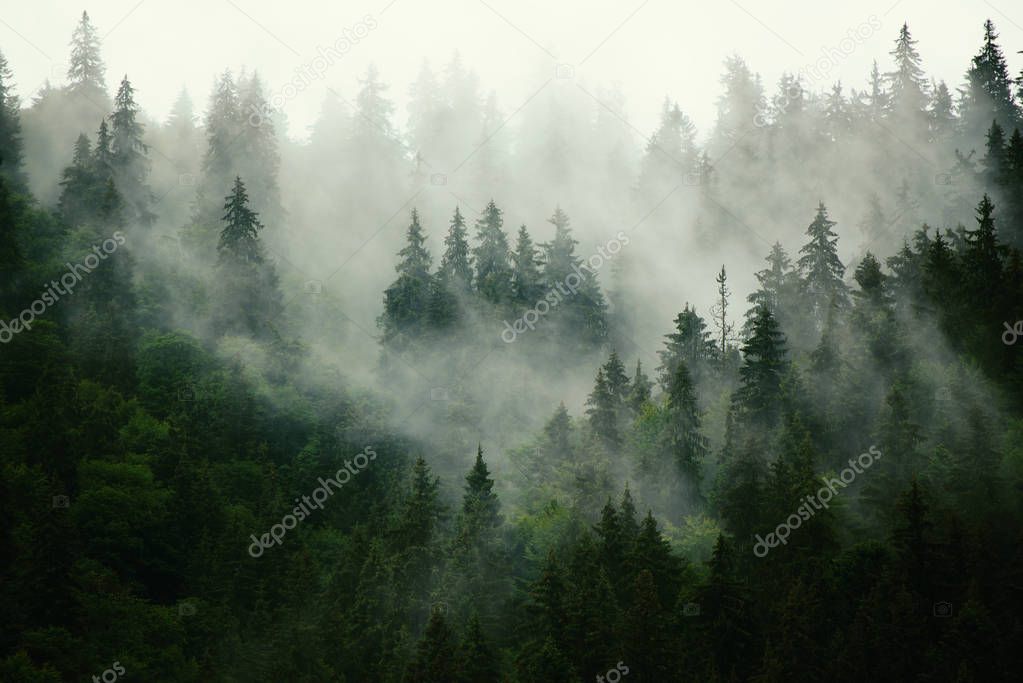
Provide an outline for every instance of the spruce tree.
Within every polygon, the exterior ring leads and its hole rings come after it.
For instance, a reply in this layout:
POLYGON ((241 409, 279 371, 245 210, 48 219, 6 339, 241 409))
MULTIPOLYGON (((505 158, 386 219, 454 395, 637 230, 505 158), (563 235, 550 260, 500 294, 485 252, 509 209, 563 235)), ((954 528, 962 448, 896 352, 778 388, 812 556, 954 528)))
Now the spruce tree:
POLYGON ((407 338, 423 331, 429 313, 432 284, 431 267, 431 257, 425 246, 425 238, 417 210, 412 208, 410 224, 407 230, 406 246, 398 252, 400 259, 396 267, 398 278, 385 290, 384 310, 379 319, 385 342, 391 342, 398 338, 407 338))
POLYGON ((657 353, 662 361, 659 367, 659 382, 663 388, 667 388, 679 364, 684 362, 690 370, 695 381, 699 382, 706 370, 710 361, 717 357, 715 345, 706 329, 706 323, 687 302, 682 311, 674 318, 675 332, 666 335, 665 348, 657 353))
POLYGON ((25 189, 27 181, 22 167, 23 159, 23 143, 21 135, 20 112, 20 102, 14 91, 13 75, 2 52, 0 52, 0 176, 6 179, 10 190, 21 191, 25 189))
POLYGON ((979 52, 972 58, 970 67, 965 75, 967 81, 960 105, 961 113, 968 132, 971 136, 977 135, 993 120, 1006 129, 1010 129, 1018 123, 1018 112, 1011 89, 1012 81, 1005 58, 997 42, 998 36, 992 21, 988 19, 984 24, 983 44, 979 52))
POLYGON ((458 656, 458 667, 456 683, 489 683, 500 679, 498 658, 483 633, 478 615, 474 612, 471 617, 465 633, 459 647, 458 656))
POLYGON ((100 54, 100 38, 87 13, 83 11, 81 18, 72 35, 70 62, 67 74, 69 91, 73 94, 96 99, 101 101, 106 99, 105 67, 100 54))
POLYGON ((126 75, 121 81, 115 100, 115 109, 110 118, 110 151, 113 176, 119 191, 129 208, 127 219, 130 224, 150 225, 154 217, 149 207, 152 203, 152 196, 147 181, 150 165, 147 156, 148 146, 142 141, 143 125, 137 121, 138 107, 134 100, 134 91, 126 75))
POLYGON ((456 646, 453 634, 440 610, 434 610, 422 638, 417 646, 415 656, 405 672, 403 683, 450 683, 457 678, 456 646))
POLYGON ((665 423, 666 427, 664 435, 665 448, 684 480, 686 489, 687 506, 694 510, 700 501, 700 487, 703 463, 709 451, 708 439, 701 432, 701 417, 693 381, 685 363, 680 361, 667 390, 667 401, 665 409, 665 423))
POLYGON ((459 292, 467 292, 471 286, 473 278, 472 266, 470 262, 470 251, 464 219, 457 205, 449 226, 449 231, 444 240, 445 250, 441 259, 439 276, 452 291, 459 292))
POLYGON ((741 385, 735 396, 737 405, 747 414, 770 423, 778 412, 782 378, 787 368, 785 339, 772 313, 765 307, 761 307, 754 318, 750 336, 742 350, 744 362, 740 369, 741 385))
POLYGON ((622 441, 618 426, 618 412, 619 398, 610 391, 603 366, 597 372, 594 388, 586 402, 587 407, 586 412, 588 416, 591 430, 606 448, 614 450, 620 447, 622 441))
POLYGON ((822 325, 828 309, 833 303, 843 309, 848 303, 847 288, 843 280, 845 268, 837 254, 837 236, 832 230, 836 223, 828 219, 827 210, 821 201, 814 220, 809 226, 806 232, 810 239, 800 250, 800 257, 797 264, 812 313, 819 327, 822 325))
POLYGON ((606 310, 607 305, 593 272, 574 252, 578 242, 572 235, 569 216, 558 206, 548 222, 554 226, 555 234, 551 241, 542 245, 544 253, 543 285, 546 292, 556 291, 566 298, 559 305, 558 319, 563 330, 570 331, 574 338, 583 340, 586 345, 598 345, 605 339, 607 334, 606 310), (580 280, 574 290, 567 288, 569 277, 580 280))
POLYGON ((478 245, 473 251, 476 268, 476 287, 479 294, 484 300, 492 304, 503 304, 509 301, 511 294, 511 268, 509 264, 509 247, 506 235, 502 228, 503 224, 502 212, 491 199, 476 224, 478 245))
POLYGON ((93 217, 97 207, 97 197, 100 188, 94 169, 94 162, 91 145, 86 135, 80 134, 75 143, 71 165, 63 170, 60 183, 61 191, 58 206, 63 220, 70 226, 77 226, 93 217))
POLYGON ((249 197, 245 186, 240 177, 236 177, 231 194, 225 197, 224 212, 222 219, 225 224, 221 231, 217 250, 221 262, 230 261, 235 263, 260 264, 265 260, 258 233, 263 227, 256 213, 249 206, 249 197))
POLYGON ((532 307, 543 295, 540 272, 537 261, 538 251, 534 245, 524 224, 519 229, 515 251, 512 255, 511 293, 512 299, 517 305, 532 307))
POLYGON ((493 489, 494 483, 483 457, 482 448, 480 444, 474 464, 467 476, 463 498, 460 534, 460 542, 473 546, 480 543, 492 541, 491 535, 502 522, 499 500, 493 489))
POLYGON ((890 112, 897 120, 910 124, 919 124, 926 110, 928 101, 927 89, 919 53, 916 48, 917 41, 912 38, 908 25, 904 23, 901 28, 894 48, 890 53, 895 63, 895 70, 886 74, 890 96, 890 112))
POLYGON ((638 416, 642 411, 643 407, 651 398, 652 388, 653 384, 642 369, 641 360, 637 360, 636 369, 632 379, 628 399, 628 403, 634 416, 638 416))
POLYGON ((748 336, 756 311, 761 307, 767 307, 780 322, 784 322, 792 313, 791 309, 798 287, 798 276, 793 272, 790 258, 780 243, 775 241, 770 253, 765 259, 768 263, 768 267, 754 274, 760 287, 746 298, 752 307, 745 313, 744 333, 748 336))

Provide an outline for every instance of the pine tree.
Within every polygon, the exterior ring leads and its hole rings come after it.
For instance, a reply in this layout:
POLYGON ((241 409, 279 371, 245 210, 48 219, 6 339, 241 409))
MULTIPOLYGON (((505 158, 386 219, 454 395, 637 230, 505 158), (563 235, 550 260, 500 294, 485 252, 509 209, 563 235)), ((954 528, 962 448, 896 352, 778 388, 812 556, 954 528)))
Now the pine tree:
POLYGON ((727 276, 724 263, 720 271, 714 279, 718 286, 717 293, 717 299, 712 311, 719 338, 718 347, 719 358, 723 360, 727 357, 729 343, 731 339, 733 326, 728 323, 727 313, 728 305, 728 299, 731 293, 727 286, 727 276))
POLYGON ((478 615, 473 613, 459 648, 458 657, 459 661, 456 682, 461 683, 488 683, 499 680, 500 676, 497 657, 483 634, 478 615))
POLYGON ((650 401, 651 397, 653 384, 643 371, 642 368, 641 360, 637 360, 636 369, 633 377, 631 381, 631 386, 628 398, 628 403, 634 416, 638 416, 642 411, 644 406, 650 401))
POLYGON ((870 89, 866 96, 866 102, 867 114, 870 121, 879 122, 884 118, 889 108, 891 99, 891 93, 884 88, 884 79, 879 70, 876 60, 873 60, 872 69, 869 77, 870 89))
POLYGON ((979 53, 972 58, 971 65, 966 74, 967 81, 960 105, 963 120, 971 137, 978 134, 993 120, 1006 129, 1011 129, 1018 121, 1018 111, 1014 102, 1011 89, 1012 83, 1007 64, 1001 48, 997 43, 998 35, 992 22, 989 18, 984 24, 984 41, 979 53))
POLYGON ((880 261, 868 250, 855 271, 854 278, 860 289, 853 292, 853 297, 862 302, 875 306, 881 306, 887 303, 889 298, 887 288, 887 278, 882 271, 880 261))
POLYGON ((694 385, 686 364, 680 361, 667 391, 665 446, 675 465, 683 477, 686 485, 687 504, 694 509, 701 498, 700 485, 702 478, 702 465, 709 451, 708 440, 701 432, 701 418, 694 385))
POLYGON ((890 53, 895 63, 895 70, 886 74, 886 78, 889 84, 890 102, 890 113, 898 119, 911 123, 918 123, 917 119, 925 112, 927 105, 927 89, 919 53, 916 48, 917 41, 912 38, 908 25, 904 23, 901 28, 894 49, 890 53))
POLYGON ((430 273, 432 259, 425 245, 425 238, 416 208, 412 209, 410 225, 407 230, 406 246, 398 252, 400 259, 396 267, 398 278, 385 290, 384 309, 378 322, 383 332, 385 342, 391 343, 398 339, 405 339, 424 331, 424 325, 428 318, 433 278, 430 273))
POLYGON ((610 391, 603 366, 597 372, 594 388, 586 402, 591 431, 597 436, 605 447, 611 450, 616 450, 621 444, 621 437, 618 427, 618 397, 610 391))
POLYGON ((460 532, 461 542, 473 545, 490 540, 488 536, 502 523, 498 498, 493 489, 494 483, 482 455, 482 448, 480 444, 474 464, 466 478, 466 485, 464 491, 460 532))
POLYGON ((470 251, 464 219, 457 205, 451 221, 449 231, 444 240, 445 250, 441 260, 439 276, 452 291, 467 292, 471 286, 473 277, 472 266, 470 262, 470 251))
POLYGON ((9 189, 16 191, 24 191, 27 181, 22 167, 23 159, 23 143, 21 135, 20 112, 20 102, 14 91, 13 75, 3 54, 0 51, 0 177, 6 179, 9 189))
POLYGON ((413 467, 411 489, 405 501, 397 530, 397 538, 400 545, 405 546, 414 545, 424 548, 429 548, 434 540, 444 511, 444 506, 438 497, 439 477, 431 477, 430 469, 424 458, 418 457, 413 467))
POLYGON ((96 196, 99 191, 98 180, 94 171, 94 161, 90 142, 84 134, 80 134, 75 143, 71 165, 62 172, 60 184, 62 189, 58 205, 63 220, 70 226, 80 225, 93 217, 96 211, 96 196))
POLYGON ((557 291, 568 299, 559 305, 561 311, 558 317, 562 330, 571 330, 575 339, 581 339, 588 345, 599 345, 607 337, 607 324, 606 319, 607 305, 591 268, 575 255, 575 248, 578 243, 572 236, 569 218, 558 206, 548 222, 555 226, 555 234, 551 241, 542 245, 544 253, 543 278, 544 289, 549 292, 557 291), (575 289, 566 289, 571 277, 580 279, 575 289))
POLYGON ((432 614, 422 638, 417 646, 415 656, 405 672, 403 683, 450 683, 456 680, 457 671, 456 656, 456 648, 453 634, 447 624, 441 611, 436 609, 432 614))
POLYGON ((676 317, 674 322, 676 331, 666 336, 665 349, 658 352, 661 361, 659 379, 662 388, 667 388, 679 364, 685 362, 697 383, 705 372, 710 361, 716 357, 716 348, 707 331, 705 322, 687 302, 682 311, 676 317))
POLYGON ((809 226, 806 233, 811 239, 800 250, 801 256, 797 263, 813 315, 819 328, 823 323, 828 309, 833 304, 843 308, 848 304, 847 288, 843 280, 845 269, 837 254, 837 236, 832 230, 836 223, 828 219, 826 206, 821 202, 814 220, 809 226))
POLYGON ((236 176, 231 194, 225 197, 224 212, 222 220, 225 225, 221 231, 217 248, 220 283, 216 294, 215 325, 219 331, 245 333, 258 337, 277 335, 273 326, 280 312, 280 294, 274 265, 266 260, 259 233, 263 226, 256 212, 250 208, 248 194, 241 178, 236 176))
POLYGON ((143 132, 143 125, 137 121, 138 107, 134 100, 134 91, 126 75, 121 81, 115 100, 115 111, 111 114, 110 141, 111 165, 115 182, 129 209, 128 221, 146 226, 150 225, 154 217, 150 209, 152 198, 147 182, 149 171, 149 161, 146 156, 148 148, 142 140, 143 132))
POLYGON ((616 351, 612 348, 608 361, 604 364, 603 368, 608 390, 619 403, 624 403, 629 393, 629 380, 624 367, 616 351))
POLYGON ((943 80, 932 86, 932 94, 931 103, 928 111, 929 123, 931 134, 929 140, 934 141, 946 140, 956 129, 957 121, 953 99, 948 87, 943 80))
POLYGON ((248 79, 240 78, 238 85, 238 104, 240 112, 240 131, 236 139, 232 140, 230 154, 234 162, 234 173, 244 175, 254 197, 258 197, 258 201, 254 201, 254 208, 272 225, 278 224, 284 215, 280 203, 280 194, 277 177, 280 163, 274 114, 264 95, 262 82, 256 72, 248 79))
POLYGON ((760 307, 753 321, 751 334, 742 350, 744 362, 740 370, 741 385, 736 394, 736 404, 748 414, 770 423, 777 414, 782 377, 787 368, 785 339, 769 309, 760 307))
POLYGON ((72 94, 81 95, 87 98, 93 97, 101 101, 106 99, 105 68, 100 53, 100 38, 87 13, 83 11, 80 21, 73 33, 71 44, 72 48, 67 76, 69 82, 68 89, 72 94))
POLYGON ((511 293, 513 301, 517 304, 525 306, 533 306, 543 295, 540 272, 537 261, 538 252, 524 224, 519 231, 515 250, 512 256, 511 293))
POLYGON ((752 307, 745 313, 744 336, 748 336, 757 311, 761 307, 767 307, 780 322, 784 322, 790 313, 789 309, 797 292, 798 276, 793 272, 790 259, 780 243, 776 242, 772 247, 770 254, 765 259, 768 263, 768 267, 754 274, 760 287, 746 298, 752 307))
POLYGON ((223 220, 226 225, 221 231, 217 249, 221 262, 228 260, 236 263, 261 264, 265 260, 258 233, 263 227, 255 211, 249 208, 249 198, 245 186, 240 177, 236 177, 232 191, 225 199, 223 220))
POLYGON ((573 428, 570 416, 565 405, 561 403, 543 429, 545 447, 550 453, 550 459, 556 462, 573 459, 572 440, 573 428))
POLYGON ((506 235, 502 228, 503 224, 502 212, 491 199, 476 224, 478 245, 473 251, 476 268, 476 289, 484 300, 493 304, 502 304, 509 301, 511 294, 511 268, 509 264, 509 248, 506 235))

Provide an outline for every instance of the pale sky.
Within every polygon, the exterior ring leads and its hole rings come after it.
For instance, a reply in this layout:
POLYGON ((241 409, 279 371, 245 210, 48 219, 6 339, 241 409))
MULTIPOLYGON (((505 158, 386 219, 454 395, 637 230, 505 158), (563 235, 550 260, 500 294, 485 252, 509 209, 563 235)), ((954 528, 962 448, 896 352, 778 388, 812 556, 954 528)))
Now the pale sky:
POLYGON ((1023 65, 1023 8, 1004 0, 946 0, 938 4, 924 0, 866 0, 855 4, 782 0, 695 2, 664 0, 559 0, 353 0, 337 2, 306 0, 93 0, 86 5, 62 0, 4 0, 0 5, 0 47, 14 71, 18 95, 27 100, 48 77, 55 85, 64 82, 70 35, 83 8, 102 34, 109 90, 127 72, 147 115, 163 120, 182 85, 187 86, 199 112, 204 108, 215 74, 226 68, 254 67, 275 93, 324 48, 361 24, 375 26, 319 78, 285 104, 292 137, 302 138, 318 111, 327 86, 352 99, 358 77, 372 61, 378 66, 396 104, 396 123, 404 128, 408 84, 414 79, 425 56, 439 70, 457 48, 465 63, 476 70, 485 89, 494 89, 506 117, 519 108, 564 63, 562 86, 577 82, 590 89, 617 81, 626 96, 628 117, 642 131, 651 132, 665 94, 676 100, 705 133, 712 122, 724 57, 736 52, 761 76, 771 94, 782 71, 795 71, 821 58, 824 48, 833 48, 824 82, 810 85, 815 90, 840 78, 846 87, 862 88, 874 57, 886 71, 889 50, 902 22, 908 20, 928 73, 957 86, 981 41, 983 20, 994 19, 1014 77, 1023 65), (862 36, 855 42, 841 42, 852 30, 862 36))

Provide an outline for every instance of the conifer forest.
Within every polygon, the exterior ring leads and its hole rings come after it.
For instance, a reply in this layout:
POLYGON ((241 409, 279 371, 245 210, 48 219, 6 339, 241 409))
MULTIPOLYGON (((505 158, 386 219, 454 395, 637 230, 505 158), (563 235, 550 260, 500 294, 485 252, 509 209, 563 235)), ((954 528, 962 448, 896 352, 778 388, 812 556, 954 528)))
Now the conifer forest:
POLYGON ((546 25, 530 18, 538 3, 460 0, 435 19, 491 53, 437 37, 425 56, 402 13, 433 11, 404 0, 336 4, 337 25, 315 14, 332 3, 299 0, 293 10, 333 39, 307 38, 257 0, 168 3, 97 0, 96 8, 39 0, 56 12, 0 6, 0 682, 685 683, 993 683, 1020 679, 1023 653, 1023 7, 1009 2, 859 2, 842 17, 795 25, 773 14, 780 3, 724 2, 698 30, 717 51, 683 60, 661 55, 654 31, 682 31, 704 11, 657 2, 594 3, 602 20, 546 25), (233 51, 159 22, 177 12, 260 49, 233 51), (621 83, 601 70, 650 39, 643 59, 621 83), (148 75, 172 58, 149 40, 177 45, 184 83, 148 75), (557 50, 558 32, 580 34, 581 55, 557 50), (694 72, 711 73, 707 89, 686 86, 694 72), (942 19, 969 4, 977 21, 942 19))

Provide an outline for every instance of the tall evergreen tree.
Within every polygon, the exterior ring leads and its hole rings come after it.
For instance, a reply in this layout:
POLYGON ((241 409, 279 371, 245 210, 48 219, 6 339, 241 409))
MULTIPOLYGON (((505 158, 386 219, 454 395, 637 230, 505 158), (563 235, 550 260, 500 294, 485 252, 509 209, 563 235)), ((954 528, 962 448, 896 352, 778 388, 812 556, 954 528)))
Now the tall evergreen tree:
POLYGON ((679 364, 685 363, 697 383, 706 371, 709 362, 716 357, 716 348, 707 331, 705 322, 687 302, 674 320, 675 332, 666 335, 665 348, 657 353, 661 360, 659 379, 662 388, 667 388, 679 364))
POLYGON ((69 82, 68 89, 73 94, 79 94, 87 98, 93 97, 101 101, 106 99, 105 68, 100 52, 100 38, 97 30, 92 24, 87 12, 83 11, 81 18, 72 35, 70 60, 67 76, 69 82))
POLYGON ((6 179, 9 188, 18 191, 23 190, 27 184, 22 166, 23 160, 23 145, 20 120, 20 101, 14 91, 13 75, 2 52, 0 52, 0 176, 6 179))
POLYGON ((998 37, 993 22, 989 19, 984 22, 983 44, 979 52, 972 58, 970 67, 966 74, 966 84, 960 104, 961 113, 968 132, 971 136, 979 135, 992 120, 997 121, 1002 128, 1009 130, 1018 123, 1019 114, 1011 89, 1012 81, 1005 58, 997 41, 998 37))
POLYGON ((890 96, 890 114, 900 121, 912 124, 920 124, 928 103, 927 87, 919 53, 916 48, 917 41, 912 38, 908 25, 904 23, 901 28, 894 48, 890 53, 895 63, 895 70, 886 74, 890 96))
POLYGON ((142 141, 143 125, 137 121, 138 107, 134 100, 134 91, 126 75, 122 80, 115 98, 115 109, 110 118, 110 142, 111 162, 114 180, 128 208, 127 221, 131 224, 150 225, 154 217, 150 209, 152 198, 147 179, 149 173, 148 146, 142 141))
POLYGON ((379 319, 385 342, 392 343, 399 337, 404 339, 424 331, 423 327, 427 319, 430 306, 432 278, 430 271, 432 259, 425 245, 425 238, 417 210, 413 209, 411 213, 411 221, 407 230, 406 245, 398 254, 400 259, 396 269, 399 277, 386 289, 384 297, 384 310, 379 319))
POLYGON ((511 294, 511 268, 509 264, 509 247, 506 235, 502 228, 503 224, 502 212, 491 199, 476 224, 478 244, 473 251, 476 269, 476 288, 482 298, 493 304, 503 304, 509 301, 511 294))
POLYGON ((785 343, 785 339, 772 313, 765 307, 761 307, 754 318, 750 336, 742 350, 744 362, 740 370, 741 385, 736 394, 735 399, 738 406, 749 415, 770 422, 778 413, 782 377, 787 367, 785 343))
POLYGON ((446 285, 453 291, 465 292, 469 290, 473 279, 472 266, 470 262, 470 251, 464 219, 457 205, 449 226, 449 231, 444 240, 445 250, 442 256, 439 275, 446 285))
POLYGON ((821 201, 814 220, 809 226, 806 232, 810 239, 800 250, 801 256, 797 263, 802 279, 804 289, 818 326, 822 325, 828 309, 833 304, 844 308, 848 303, 847 288, 843 280, 845 268, 837 254, 837 236, 832 230, 836 223, 828 219, 827 210, 821 201))
POLYGON ((666 422, 665 445, 668 453, 685 480, 687 504, 694 510, 701 499, 700 488, 703 463, 709 451, 708 439, 701 432, 701 418, 695 388, 685 362, 680 362, 668 387, 665 415, 666 422))
POLYGON ((516 304, 524 306, 533 306, 543 295, 540 271, 538 265, 538 251, 534 245, 524 224, 519 230, 515 250, 512 255, 511 292, 512 299, 516 304))

